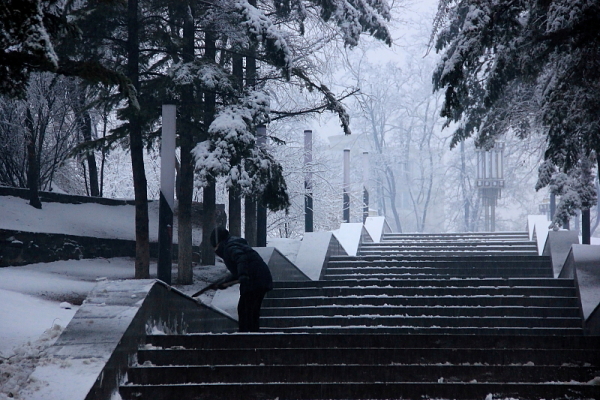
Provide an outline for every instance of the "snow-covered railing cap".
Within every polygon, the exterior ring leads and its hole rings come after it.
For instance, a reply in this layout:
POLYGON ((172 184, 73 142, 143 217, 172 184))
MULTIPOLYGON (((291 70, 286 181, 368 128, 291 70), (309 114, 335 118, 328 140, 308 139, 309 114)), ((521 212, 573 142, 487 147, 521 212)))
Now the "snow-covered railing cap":
POLYGON ((527 219, 527 227, 530 241, 536 239, 537 243, 538 254, 541 255, 543 251, 548 234, 549 228, 550 223, 545 215, 529 215, 527 219))
POLYGON ((367 217, 364 224, 365 228, 371 237, 374 243, 379 243, 384 233, 392 232, 384 216, 377 216, 375 217, 367 217))
POLYGON ((348 255, 352 256, 356 256, 360 247, 363 238, 363 234, 368 235, 368 232, 363 232, 365 226, 361 223, 342 223, 338 230, 333 231, 333 233, 336 237, 348 255))
POLYGON ((294 264, 305 274, 312 280, 319 280, 323 270, 327 264, 330 256, 335 255, 347 255, 337 238, 330 232, 312 232, 305 233, 296 258, 294 264))

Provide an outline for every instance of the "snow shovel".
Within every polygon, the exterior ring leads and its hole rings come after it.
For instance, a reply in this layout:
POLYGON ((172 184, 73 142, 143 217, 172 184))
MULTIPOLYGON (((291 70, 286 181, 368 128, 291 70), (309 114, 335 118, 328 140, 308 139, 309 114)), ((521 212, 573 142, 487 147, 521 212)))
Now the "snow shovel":
POLYGON ((209 290, 212 290, 217 289, 218 286, 226 280, 220 279, 222 280, 220 280, 209 285, 200 290, 192 295, 191 297, 196 297, 200 295, 209 290))

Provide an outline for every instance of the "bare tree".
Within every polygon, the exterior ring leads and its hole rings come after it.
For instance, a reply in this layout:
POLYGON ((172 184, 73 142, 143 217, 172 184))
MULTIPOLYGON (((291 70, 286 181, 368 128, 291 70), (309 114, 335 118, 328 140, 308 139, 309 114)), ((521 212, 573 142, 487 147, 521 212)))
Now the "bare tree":
POLYGON ((381 208, 385 214, 386 209, 389 205, 397 231, 402 233, 402 226, 398 210, 398 182, 397 171, 392 166, 399 163, 406 163, 408 160, 398 160, 396 150, 395 155, 391 157, 390 144, 395 140, 402 152, 406 156, 408 141, 400 137, 401 133, 398 129, 402 124, 398 117, 397 110, 399 106, 398 92, 402 84, 400 71, 396 66, 389 64, 382 68, 371 65, 365 59, 366 53, 361 58, 356 63, 348 59, 347 66, 348 70, 354 80, 354 85, 360 88, 360 92, 356 97, 357 108, 354 112, 355 119, 369 137, 374 151, 374 165, 378 172, 377 179, 380 196, 381 208))
POLYGON ((41 207, 37 191, 41 189, 50 189, 56 172, 69 155, 70 151, 77 142, 77 128, 76 119, 71 107, 71 97, 74 86, 74 80, 47 73, 32 73, 25 100, 1 98, 0 125, 0 182, 8 186, 27 187, 31 190, 31 205, 37 208, 41 207))

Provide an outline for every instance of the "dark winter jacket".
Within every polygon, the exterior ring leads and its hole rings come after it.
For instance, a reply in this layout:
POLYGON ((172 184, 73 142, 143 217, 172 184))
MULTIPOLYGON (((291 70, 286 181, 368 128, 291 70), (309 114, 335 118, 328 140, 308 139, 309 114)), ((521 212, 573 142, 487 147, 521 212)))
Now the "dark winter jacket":
POLYGON ((273 289, 273 283, 271 274, 269 268, 258 253, 250 247, 245 239, 233 236, 220 243, 216 250, 216 254, 223 259, 226 266, 233 276, 234 280, 240 279, 240 293, 245 293, 253 291, 268 291, 273 289))

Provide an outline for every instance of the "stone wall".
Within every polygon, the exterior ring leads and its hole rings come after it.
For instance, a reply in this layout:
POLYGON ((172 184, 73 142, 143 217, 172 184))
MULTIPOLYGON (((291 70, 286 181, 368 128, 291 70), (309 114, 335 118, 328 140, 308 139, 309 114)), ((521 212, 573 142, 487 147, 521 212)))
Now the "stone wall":
MULTIPOLYGON (((0 229, 0 267, 25 265, 34 263, 87 258, 135 257, 135 241, 131 240, 110 239, 59 234, 39 233, 0 229)), ((150 255, 153 259, 158 257, 158 243, 150 243, 150 255)), ((173 244, 172 255, 174 260, 178 259, 177 244, 173 244)), ((193 246, 194 255, 199 255, 199 246, 193 246)))
MULTIPOLYGON (((135 200, 117 199, 76 195, 53 192, 40 191, 39 194, 41 202, 54 202, 66 204, 72 204, 93 203, 105 205, 133 205, 135 200)), ((30 199, 30 193, 29 189, 0 186, 0 196, 10 196, 22 198, 27 200, 30 199)))
MULTIPOLYGON (((0 228, 0 267, 25 265, 33 263, 88 258, 135 257, 135 240, 109 239, 51 233, 41 233, 3 229, 0 228)), ((134 205, 134 200, 116 199, 73 195, 51 192, 40 192, 40 197, 43 203, 54 202, 52 203, 72 204, 93 203, 110 206, 134 205)), ((0 186, 0 196, 10 196, 29 199, 29 189, 0 186)), ((192 204, 192 220, 194 229, 201 229, 202 202, 192 204)), ((222 225, 226 225, 227 217, 224 204, 217 204, 217 222, 222 225)), ((158 257, 158 243, 150 243, 150 255, 153 259, 158 257)), ((199 261, 199 246, 193 246, 193 261, 199 261)), ((173 259, 177 259, 177 244, 174 243, 172 251, 173 259)), ((175 209, 175 219, 178 213, 175 209)))

